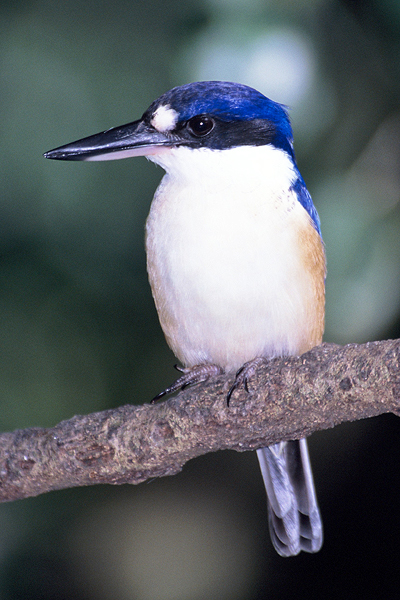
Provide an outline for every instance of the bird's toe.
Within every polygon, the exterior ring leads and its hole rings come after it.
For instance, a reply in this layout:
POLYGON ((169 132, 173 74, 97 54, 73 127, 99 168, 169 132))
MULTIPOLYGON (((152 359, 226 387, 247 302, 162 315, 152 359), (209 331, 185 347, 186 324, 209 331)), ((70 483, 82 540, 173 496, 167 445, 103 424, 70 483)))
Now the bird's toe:
POLYGON ((193 367, 180 367, 176 365, 175 368, 184 374, 176 380, 173 384, 155 396, 151 401, 152 404, 156 402, 164 396, 175 392, 181 389, 185 389, 186 387, 200 383, 208 380, 210 377, 219 375, 223 373, 223 369, 217 365, 211 364, 204 364, 200 365, 197 365, 193 367))

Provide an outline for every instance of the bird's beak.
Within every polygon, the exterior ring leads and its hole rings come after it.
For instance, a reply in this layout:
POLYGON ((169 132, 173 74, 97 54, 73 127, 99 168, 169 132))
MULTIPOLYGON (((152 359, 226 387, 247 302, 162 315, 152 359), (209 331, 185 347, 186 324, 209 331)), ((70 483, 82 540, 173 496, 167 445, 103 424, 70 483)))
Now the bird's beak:
POLYGON ((44 154, 45 158, 61 160, 86 161, 112 160, 136 156, 143 156, 162 153, 161 152, 177 144, 168 137, 142 121, 142 119, 131 123, 110 129, 49 151, 44 154))

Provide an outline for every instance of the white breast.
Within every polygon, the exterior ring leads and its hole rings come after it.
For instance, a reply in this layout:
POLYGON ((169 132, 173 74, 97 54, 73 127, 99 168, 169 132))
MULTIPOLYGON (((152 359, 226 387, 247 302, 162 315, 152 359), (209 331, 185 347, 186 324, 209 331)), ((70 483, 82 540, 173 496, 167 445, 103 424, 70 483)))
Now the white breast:
POLYGON ((149 277, 160 320, 169 345, 182 363, 187 366, 204 363, 215 363, 229 371, 258 356, 271 356, 300 353, 307 344, 312 327, 310 307, 315 300, 315 272, 307 268, 300 245, 302 234, 312 228, 309 216, 289 187, 295 176, 291 162, 285 153, 270 146, 254 147, 246 146, 222 151, 177 148, 154 159, 167 171, 154 197, 146 227, 146 243, 149 277))

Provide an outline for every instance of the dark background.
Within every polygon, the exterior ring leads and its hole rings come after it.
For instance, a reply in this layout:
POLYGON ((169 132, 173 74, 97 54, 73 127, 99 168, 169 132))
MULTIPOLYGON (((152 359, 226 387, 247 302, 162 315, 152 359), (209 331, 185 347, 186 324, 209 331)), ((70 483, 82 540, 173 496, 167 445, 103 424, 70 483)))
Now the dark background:
MULTIPOLYGON (((342 344, 400 336, 400 2, 395 0, 346 1, 330 0, 212 0, 18 1, 0 4, 0 183, 0 344, 1 430, 54 424, 75 415, 129 403, 144 403, 174 379, 174 359, 163 338, 147 282, 143 239, 144 221, 162 171, 142 159, 97 163, 59 163, 42 159, 43 151, 139 117, 151 101, 173 86, 201 79, 222 79, 243 82, 290 106, 299 165, 320 214, 328 261, 326 340, 342 344)), ((400 421, 390 415, 316 434, 309 440, 316 482, 325 528, 325 543, 321 553, 283 560, 272 551, 268 533, 265 494, 254 453, 220 452, 190 462, 179 475, 134 487, 99 487, 64 491, 0 506, 0 600, 122 599, 147 600, 255 600, 269 598, 398 598, 400 586, 400 421)))

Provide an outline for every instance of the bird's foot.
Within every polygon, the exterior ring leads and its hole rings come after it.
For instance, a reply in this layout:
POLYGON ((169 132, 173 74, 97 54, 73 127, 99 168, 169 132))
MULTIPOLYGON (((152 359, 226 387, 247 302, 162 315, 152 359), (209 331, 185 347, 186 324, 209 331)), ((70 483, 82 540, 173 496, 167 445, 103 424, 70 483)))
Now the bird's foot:
POLYGON ((235 380, 229 391, 227 395, 227 403, 229 407, 231 397, 235 390, 242 386, 243 386, 246 391, 249 392, 248 385, 248 381, 252 376, 261 364, 265 363, 266 359, 262 357, 258 357, 246 363, 237 371, 236 375, 235 380))
POLYGON ((151 400, 151 404, 155 403, 164 396, 172 393, 181 389, 184 389, 189 386, 203 382, 209 379, 210 377, 219 375, 224 372, 222 368, 213 364, 204 364, 200 365, 197 365, 193 367, 185 368, 175 365, 175 368, 184 374, 179 378, 170 386, 158 394, 151 400))

